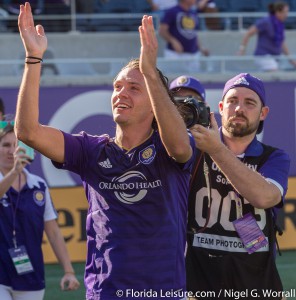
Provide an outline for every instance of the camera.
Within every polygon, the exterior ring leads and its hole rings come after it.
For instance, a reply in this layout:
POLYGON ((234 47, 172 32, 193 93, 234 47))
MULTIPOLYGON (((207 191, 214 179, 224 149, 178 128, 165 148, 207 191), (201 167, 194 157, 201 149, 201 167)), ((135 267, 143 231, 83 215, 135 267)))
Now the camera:
POLYGON ((196 124, 199 124, 207 128, 210 124, 210 108, 202 101, 189 96, 190 97, 174 97, 174 98, 177 108, 185 123, 187 128, 189 128, 196 124))

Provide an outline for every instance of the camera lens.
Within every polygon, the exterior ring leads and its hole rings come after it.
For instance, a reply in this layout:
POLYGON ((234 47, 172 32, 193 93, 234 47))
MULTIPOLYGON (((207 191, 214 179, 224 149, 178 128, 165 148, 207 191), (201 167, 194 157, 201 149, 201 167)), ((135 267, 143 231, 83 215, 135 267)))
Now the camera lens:
POLYGON ((185 104, 178 104, 178 110, 182 117, 185 123, 187 128, 189 128, 196 124, 197 118, 196 108, 191 105, 185 104))

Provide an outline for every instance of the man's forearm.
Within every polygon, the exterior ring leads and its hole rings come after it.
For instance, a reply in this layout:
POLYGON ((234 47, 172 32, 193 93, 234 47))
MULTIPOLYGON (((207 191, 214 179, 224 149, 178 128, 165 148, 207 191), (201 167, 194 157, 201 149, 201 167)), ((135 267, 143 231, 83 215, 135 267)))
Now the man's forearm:
POLYGON ((39 88, 41 72, 41 63, 36 64, 26 64, 19 92, 17 104, 16 115, 16 133, 18 138, 27 142, 31 140, 38 125, 39 111, 39 88))
POLYGON ((272 207, 279 203, 281 198, 280 192, 276 186, 267 182, 263 176, 257 172, 249 168, 234 155, 227 147, 223 145, 220 150, 215 153, 211 156, 214 161, 221 170, 224 175, 225 175, 237 192, 250 202, 254 207, 261 208, 265 208, 272 207))
POLYGON ((169 154, 177 159, 177 161, 182 160, 187 161, 190 156, 191 146, 190 148, 189 140, 185 124, 183 120, 169 96, 167 91, 163 85, 160 78, 158 73, 157 73, 144 76, 148 90, 149 95, 151 100, 152 107, 156 120, 158 124, 159 131, 163 142, 169 154))

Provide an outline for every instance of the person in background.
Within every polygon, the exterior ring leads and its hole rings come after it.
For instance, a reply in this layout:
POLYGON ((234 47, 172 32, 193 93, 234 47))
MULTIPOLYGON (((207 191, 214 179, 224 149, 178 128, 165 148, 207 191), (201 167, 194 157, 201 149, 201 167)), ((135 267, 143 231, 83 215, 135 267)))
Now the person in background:
POLYGON ((186 75, 182 75, 172 80, 169 87, 175 100, 175 103, 187 127, 188 128, 197 123, 202 124, 205 126, 209 126, 209 120, 210 108, 206 102, 206 94, 205 89, 198 79, 194 77, 186 75))
POLYGON ((186 61, 178 63, 179 68, 183 63, 184 68, 190 72, 197 72, 200 68, 200 64, 199 60, 200 54, 209 55, 209 51, 201 46, 196 30, 198 29, 199 22, 198 17, 197 10, 191 8, 196 5, 196 0, 179 0, 179 4, 166 11, 160 23, 159 31, 159 35, 165 40, 167 44, 164 50, 164 57, 173 59, 184 58, 190 59, 190 62, 186 61))
POLYGON ((269 110, 263 82, 259 79, 247 73, 241 73, 227 81, 224 87, 222 99, 219 103, 219 109, 222 120, 222 126, 219 130, 213 114, 211 112, 211 128, 206 128, 200 125, 194 125, 190 130, 195 138, 196 146, 200 151, 193 174, 189 198, 188 219, 188 244, 186 256, 187 280, 187 290, 194 292, 210 292, 215 294, 208 298, 229 299, 233 297, 226 292, 233 291, 237 293, 256 291, 256 294, 245 296, 249 299, 257 297, 261 299, 281 299, 283 288, 275 263, 275 254, 276 237, 275 229, 277 213, 279 209, 283 207, 287 187, 290 159, 284 151, 264 144, 257 140, 256 135, 262 131, 264 121, 267 117, 269 110), (265 290, 271 290, 276 297, 262 296, 265 290))
POLYGON ((113 81, 113 92, 111 98, 112 113, 116 128, 115 138, 107 135, 90 135, 84 132, 72 134, 39 123, 39 94, 41 63, 43 55, 47 47, 47 39, 42 25, 35 26, 29 3, 20 6, 19 28, 26 55, 24 73, 17 104, 16 125, 17 137, 24 142, 52 160, 57 168, 66 169, 80 175, 89 204, 86 223, 87 229, 87 253, 85 273, 86 300, 102 300, 135 299, 134 291, 142 291, 142 299, 152 298, 145 291, 153 290, 160 299, 163 292, 168 300, 178 300, 183 298, 186 287, 185 264, 184 256, 186 241, 187 203, 190 176, 195 150, 194 140, 189 133, 169 94, 166 78, 156 67, 158 48, 158 44, 152 16, 143 16, 139 32, 141 45, 140 58, 132 60, 121 69, 113 81))
POLYGON ((152 12, 153 12, 157 13, 160 19, 163 17, 165 11, 170 8, 177 5, 178 4, 178 0, 146 0, 150 5, 152 12))
POLYGON ((44 230, 57 258, 63 269, 64 274, 60 282, 61 290, 76 290, 79 286, 79 282, 76 277, 67 250, 63 236, 62 236, 56 221, 57 217, 48 189, 46 182, 41 178, 29 172, 25 168, 29 163, 29 156, 26 155, 23 148, 17 146, 17 140, 14 131, 13 121, 0 121, 0 226, 0 299, 3 300, 43 300, 45 289, 45 280, 43 256, 41 247, 44 230))
MULTIPOLYGON (((206 13, 218 13, 219 11, 215 2, 215 0, 197 0, 197 7, 199 11, 199 12, 206 13)), ((220 19, 216 17, 206 17, 205 19, 206 29, 215 30, 220 30, 221 28, 221 26, 220 19)))
MULTIPOLYGON (((257 41, 256 48, 254 53, 255 57, 255 62, 261 71, 275 71, 279 70, 279 63, 276 57, 282 54, 289 55, 290 53, 285 40, 285 27, 284 23, 288 16, 289 10, 289 5, 283 1, 277 1, 269 4, 268 7, 269 14, 268 16, 258 20, 255 24, 250 27, 244 35, 238 53, 240 55, 244 55, 250 38, 257 33, 257 41)), ((296 60, 289 59, 290 63, 296 68, 296 60)))
POLYGON ((2 121, 4 117, 5 113, 5 106, 2 98, 0 98, 0 121, 2 121))
POLYGON ((205 89, 198 79, 191 76, 183 75, 178 77, 171 81, 169 88, 173 95, 173 96, 180 97, 187 97, 191 96, 196 99, 200 101, 206 102, 206 94, 205 89))

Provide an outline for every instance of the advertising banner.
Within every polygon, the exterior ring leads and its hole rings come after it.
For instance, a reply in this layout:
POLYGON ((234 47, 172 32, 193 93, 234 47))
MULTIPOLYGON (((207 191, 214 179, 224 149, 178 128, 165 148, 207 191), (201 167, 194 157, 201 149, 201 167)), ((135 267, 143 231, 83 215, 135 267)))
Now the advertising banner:
MULTIPOLYGON (((58 223, 65 240, 72 262, 84 262, 86 257, 86 234, 85 230, 86 226, 86 220, 88 204, 82 187, 70 187, 68 188, 51 188, 50 191, 52 198, 58 213, 58 223)), ((289 186, 285 204, 283 209, 280 211, 277 224, 281 228, 283 232, 282 236, 277 236, 279 244, 281 250, 285 250, 296 249, 296 177, 289 178, 289 186)), ((57 261, 45 235, 43 245, 44 258, 46 263, 56 263, 57 261)))

